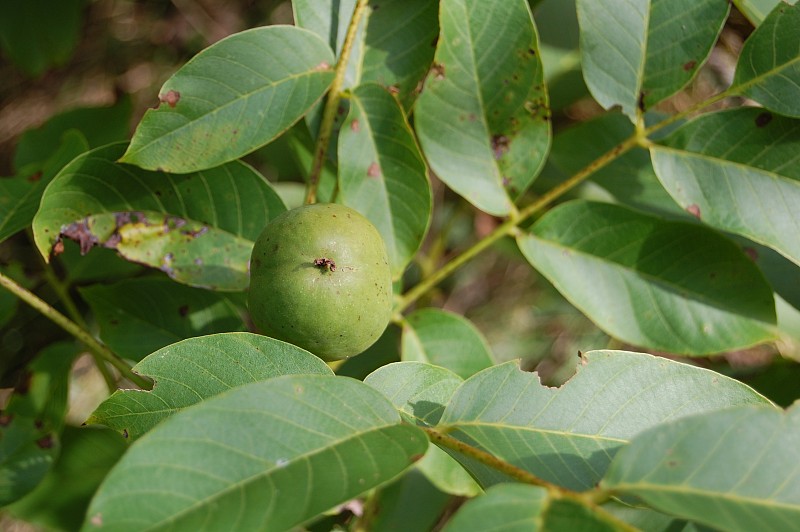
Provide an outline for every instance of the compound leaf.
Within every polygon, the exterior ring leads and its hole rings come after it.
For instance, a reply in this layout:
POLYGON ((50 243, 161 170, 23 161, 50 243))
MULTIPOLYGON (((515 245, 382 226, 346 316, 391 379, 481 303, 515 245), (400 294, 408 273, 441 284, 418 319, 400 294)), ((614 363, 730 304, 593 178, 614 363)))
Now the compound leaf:
POLYGON ((528 4, 523 0, 509 0, 502 2, 487 2, 471 0, 443 0, 440 5, 440 35, 433 65, 415 107, 415 124, 422 148, 433 171, 452 189, 480 209, 493 215, 507 215, 513 210, 513 202, 533 181, 544 162, 550 141, 549 113, 536 32, 528 4))
POLYGON ((361 382, 349 378, 318 375, 289 375, 241 386, 178 413, 136 442, 109 474, 90 505, 84 529, 140 530, 144 528, 270 530, 286 530, 401 474, 424 452, 430 442, 418 427, 402 423, 396 410, 380 393, 361 382))
POLYGON ((134 390, 119 390, 99 405, 86 423, 103 424, 123 433, 132 439, 136 439, 164 419, 178 411, 231 388, 245 384, 287 374, 312 374, 332 375, 331 370, 317 357, 295 346, 263 336, 247 333, 226 333, 188 339, 163 348, 146 357, 133 368, 135 372, 153 378, 155 385, 152 391, 134 390))
POLYGON ((393 276, 399 278, 421 245, 431 219, 432 197, 426 165, 402 110, 392 96, 378 85, 372 83, 356 87, 350 99, 350 111, 339 134, 338 149, 340 202, 360 212, 377 227, 386 244, 393 276))
MULTIPOLYGON (((699 412, 713 411, 740 404, 768 404, 767 400, 745 385, 711 371, 644 354, 615 351, 596 351, 585 354, 578 373, 559 389, 541 385, 537 375, 523 372, 513 363, 502 364, 483 371, 466 380, 455 393, 447 406, 438 426, 454 437, 550 481, 574 490, 590 489, 602 478, 615 453, 633 437, 653 425, 699 412)), ((453 454, 484 487, 509 480, 500 473, 461 455, 453 454)))
POLYGON ((725 0, 577 0, 583 70, 586 83, 595 99, 605 108, 620 104, 624 114, 633 119, 641 112, 672 95, 689 82, 709 55, 728 15, 729 3, 725 0))
POLYGON ((774 112, 800 118, 800 31, 800 3, 794 5, 778 2, 776 6, 746 41, 740 53, 732 86, 728 91, 750 97, 774 112))
POLYGON ((776 317, 772 290, 758 268, 737 245, 710 229, 692 223, 667 221, 609 204, 574 201, 555 208, 539 220, 528 233, 518 238, 520 248, 532 265, 550 280, 562 294, 607 333, 632 344, 671 352, 698 355, 720 352, 754 345, 774 338, 776 317))
POLYGON ((722 411, 705 413, 659 425, 637 436, 617 454, 600 486, 620 495, 632 495, 639 497, 658 510, 706 524, 721 530, 746 531, 758 529, 771 530, 796 530, 800 521, 800 471, 796 465, 800 460, 800 406, 796 405, 785 412, 764 406, 743 406, 722 411))
POLYGON ((96 245, 114 249, 127 260, 160 269, 178 282, 217 290, 244 290, 249 284, 249 261, 253 243, 267 222, 285 210, 285 206, 266 180, 252 168, 238 161, 204 171, 182 175, 153 172, 115 162, 125 148, 125 144, 114 144, 90 151, 76 158, 57 175, 43 195, 40 207, 33 221, 34 239, 41 254, 47 259, 59 250, 59 241, 66 237, 80 242, 83 254, 96 245))
POLYGON ((703 115, 681 127, 661 144, 651 149, 654 167, 661 182, 677 203, 707 224, 723 230, 741 235, 774 249, 800 266, 800 208, 800 120, 795 120, 755 108, 739 108, 731 110, 703 115))
POLYGON ((285 131, 308 111, 324 94, 333 78, 334 56, 326 43, 313 32, 292 26, 270 26, 247 30, 230 36, 203 50, 177 71, 161 88, 158 107, 147 111, 136 131, 130 145, 121 160, 151 170, 184 173, 207 169, 236 159, 266 144, 285 131))

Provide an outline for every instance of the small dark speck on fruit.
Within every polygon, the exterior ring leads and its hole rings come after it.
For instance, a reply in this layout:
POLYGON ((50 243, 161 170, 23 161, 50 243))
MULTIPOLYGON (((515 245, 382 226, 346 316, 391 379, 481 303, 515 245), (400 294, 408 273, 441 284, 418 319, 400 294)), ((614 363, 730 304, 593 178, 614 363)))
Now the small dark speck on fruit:
POLYGON ((760 128, 765 126, 772 121, 773 115, 769 112, 762 112, 755 118, 755 122, 756 126, 760 128))

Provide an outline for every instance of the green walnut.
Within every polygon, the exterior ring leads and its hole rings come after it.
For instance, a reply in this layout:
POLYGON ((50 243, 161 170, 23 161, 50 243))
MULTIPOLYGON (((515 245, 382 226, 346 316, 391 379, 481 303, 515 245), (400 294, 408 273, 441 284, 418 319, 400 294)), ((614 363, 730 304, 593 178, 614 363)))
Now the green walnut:
POLYGON ((250 264, 249 308, 254 324, 264 334, 302 347, 325 360, 336 360, 361 353, 379 338, 390 320, 392 303, 392 283, 387 251, 380 233, 365 217, 350 208, 336 204, 312 204, 285 212, 269 222, 255 243, 250 264))

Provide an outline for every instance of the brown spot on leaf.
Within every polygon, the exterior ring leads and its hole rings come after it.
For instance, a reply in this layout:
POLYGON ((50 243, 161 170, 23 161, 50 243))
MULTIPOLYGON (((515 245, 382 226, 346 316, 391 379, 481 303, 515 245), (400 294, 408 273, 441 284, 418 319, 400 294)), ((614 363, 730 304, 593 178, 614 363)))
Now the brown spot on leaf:
POLYGON ((95 526, 99 527, 103 525, 103 520, 102 515, 103 514, 99 513, 91 517, 90 521, 93 526, 95 526))
POLYGON ((160 102, 168 104, 171 108, 174 108, 180 100, 181 96, 180 92, 174 90, 170 90, 165 94, 160 94, 159 97, 160 102))
POLYGON ((43 174, 43 172, 42 171, 38 171, 33 174, 27 177, 27 181, 32 182, 36 182, 40 180, 43 174))
POLYGON ((13 415, 5 413, 1 413, 3 414, 0 414, 0 426, 3 427, 7 427, 11 423, 13 419, 13 415))
POLYGON ((644 112, 646 108, 645 99, 646 95, 644 91, 640 91, 637 101, 637 106, 640 111, 644 112))
POLYGON ((431 68, 431 73, 435 80, 441 80, 445 79, 445 65, 440 63, 434 63, 431 68))
POLYGON ((181 305, 178 309, 178 312, 181 317, 185 317, 187 316, 189 312, 189 308, 188 304, 183 304, 185 305, 181 305))
POLYGON ((374 162, 369 165, 367 172, 367 176, 375 178, 380 177, 381 173, 381 171, 380 167, 377 162, 374 162))
POLYGON ((127 439, 129 438, 129 434, 127 429, 123 429, 122 434, 123 438, 127 439))
POLYGON ((81 255, 85 255, 92 247, 98 244, 98 238, 92 233, 88 227, 88 219, 84 219, 83 221, 72 223, 62 229, 60 235, 79 243, 81 255))
POLYGON ((690 204, 686 209, 687 212, 698 219, 699 221, 701 218, 701 211, 700 207, 696 204, 690 204))
POLYGON ((754 262, 758 261, 759 256, 758 251, 754 248, 748 246, 743 248, 744 253, 754 262))
POLYGON ((54 441, 52 435, 47 435, 37 440, 36 439, 36 444, 39 448, 44 449, 50 449, 54 446, 54 441))
POLYGON ((764 127, 769 124, 772 120, 773 116, 770 112, 764 112, 760 113, 755 119, 756 126, 760 128, 764 127))
POLYGON ((196 238, 201 236, 205 234, 209 231, 209 227, 204 225, 199 229, 195 230, 183 231, 181 233, 191 238, 196 238))
POLYGON ((693 70, 696 66, 697 65, 697 61, 693 60, 691 60, 684 63, 682 67, 684 71, 688 72, 693 70))
POLYGON ((393 95, 396 96, 400 94, 400 88, 395 85, 391 85, 387 87, 388 92, 393 95))
POLYGON ((358 119, 353 119, 350 124, 350 128, 354 133, 358 133, 360 130, 360 124, 358 119))
POLYGON ((504 154, 508 152, 510 145, 510 140, 504 135, 494 135, 492 138, 492 148, 494 155, 496 159, 500 159, 504 154))
POLYGON ((323 71, 330 70, 331 68, 330 64, 324 61, 314 67, 313 71, 323 71))

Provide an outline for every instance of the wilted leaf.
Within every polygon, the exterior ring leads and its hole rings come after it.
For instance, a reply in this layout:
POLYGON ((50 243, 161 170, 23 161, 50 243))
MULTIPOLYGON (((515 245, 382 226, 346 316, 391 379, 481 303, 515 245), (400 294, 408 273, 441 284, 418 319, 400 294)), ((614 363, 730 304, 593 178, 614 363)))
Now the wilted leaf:
POLYGON ((249 166, 238 162, 191 174, 174 175, 148 171, 115 162, 125 148, 125 144, 115 144, 87 152, 74 160, 63 169, 47 189, 33 223, 34 237, 39 251, 46 259, 57 250, 59 241, 66 237, 79 242, 84 253, 96 245, 112 248, 128 260, 160 269, 177 281, 187 284, 222 290, 244 290, 249 284, 248 266, 253 243, 267 222, 285 210, 283 203, 265 179, 249 166))
POLYGON ((426 165, 402 110, 390 94, 375 84, 367 84, 355 88, 350 99, 350 111, 340 132, 338 149, 340 202, 360 212, 378 228, 387 246, 393 277, 399 278, 421 245, 431 219, 432 199, 426 165))
POLYGON ((528 188, 544 163, 550 141, 549 113, 536 32, 526 0, 507 0, 499 3, 470 0, 442 0, 440 7, 441 31, 433 64, 414 110, 416 130, 426 157, 436 175, 451 188, 481 210, 494 215, 507 215, 513 210, 513 201, 528 188))
MULTIPOLYGON (((732 405, 769 403, 764 398, 745 385, 711 371, 644 354, 615 351, 598 351, 585 354, 578 373, 559 389, 540 385, 537 375, 523 372, 512 362, 484 370, 464 382, 448 404, 438 426, 450 435, 550 481, 575 490, 589 489, 601 479, 615 453, 635 435, 656 424, 697 413, 722 409, 732 405)), ((509 480, 498 472, 458 455, 454 455, 485 487, 509 480)))
POLYGON ((767 341, 775 337, 775 312, 772 291, 756 265, 732 242, 712 230, 695 224, 667 221, 614 205, 576 201, 558 206, 540 219, 527 234, 518 238, 519 247, 534 267, 548 278, 564 296, 609 334, 632 344, 671 352, 699 355, 731 350, 767 341))
POLYGON ((324 41, 312 32, 292 26, 271 26, 247 30, 230 36, 203 50, 176 72, 164 85, 159 93, 160 105, 146 112, 122 160, 147 169, 181 173, 202 170, 232 161, 266 144, 282 133, 305 114, 322 96, 333 79, 333 55, 324 41))
POLYGON ((796 466, 800 460, 800 406, 796 405, 784 413, 769 407, 744 406, 723 411, 706 413, 659 425, 635 437, 628 446, 618 453, 601 485, 616 494, 637 496, 659 510, 707 524, 717 529, 737 531, 768 530, 796 530, 800 521, 800 471, 796 466))
POLYGON ((134 390, 118 390, 98 407, 87 422, 106 425, 125 434, 132 439, 139 437, 161 421, 179 410, 234 387, 287 374, 315 374, 333 375, 327 365, 315 356, 295 346, 263 336, 247 333, 227 333, 189 339, 160 349, 144 359, 133 368, 136 373, 153 378, 155 385, 152 391, 134 390))
POLYGON ((290 375, 245 385, 180 412, 136 442, 107 477, 88 509, 85 529, 139 530, 143 527, 169 526, 182 529, 284 530, 300 524, 317 515, 401 474, 427 448, 428 440, 418 428, 402 423, 395 408, 375 390, 354 379, 316 375, 290 375))

